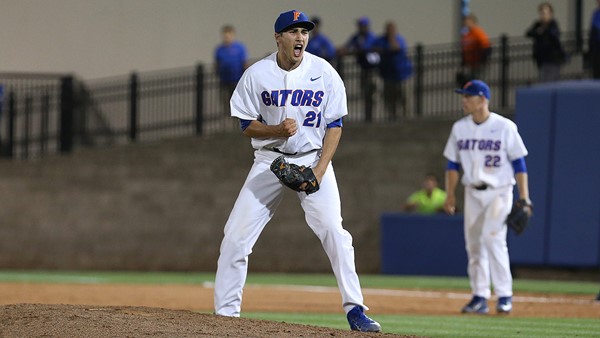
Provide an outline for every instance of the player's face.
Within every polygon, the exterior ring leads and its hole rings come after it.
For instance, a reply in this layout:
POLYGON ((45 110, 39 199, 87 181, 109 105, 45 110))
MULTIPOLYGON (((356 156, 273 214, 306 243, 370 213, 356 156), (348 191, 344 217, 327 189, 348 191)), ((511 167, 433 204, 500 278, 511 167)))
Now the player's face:
POLYGON ((480 110, 483 107, 484 101, 483 97, 475 95, 472 95, 464 94, 462 98, 462 102, 463 110, 466 114, 470 114, 480 110))
POLYGON ((300 27, 295 27, 277 34, 275 36, 278 47, 278 59, 282 68, 289 70, 294 68, 300 63, 309 38, 309 32, 307 29, 300 27))

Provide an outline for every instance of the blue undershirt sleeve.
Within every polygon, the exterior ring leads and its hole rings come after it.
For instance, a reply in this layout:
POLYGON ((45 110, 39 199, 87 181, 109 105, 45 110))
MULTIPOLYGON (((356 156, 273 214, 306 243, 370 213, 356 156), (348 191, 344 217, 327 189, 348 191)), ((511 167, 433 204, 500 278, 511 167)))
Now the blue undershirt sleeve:
POLYGON ((524 157, 522 157, 512 161, 512 164, 515 174, 518 173, 525 173, 527 172, 526 163, 524 157))
POLYGON ((460 171, 461 167, 460 163, 455 162, 448 160, 447 166, 446 168, 447 170, 451 170, 460 171))
POLYGON ((241 130, 244 131, 250 124, 253 120, 248 120, 240 119, 241 130))
POLYGON ((327 125, 327 128, 342 127, 342 118, 336 119, 338 120, 333 121, 327 125))

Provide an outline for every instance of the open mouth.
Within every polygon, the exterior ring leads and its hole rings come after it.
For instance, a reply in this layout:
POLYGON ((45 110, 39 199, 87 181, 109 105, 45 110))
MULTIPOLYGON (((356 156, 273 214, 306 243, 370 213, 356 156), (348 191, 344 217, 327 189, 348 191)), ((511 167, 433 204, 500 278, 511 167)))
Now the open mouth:
POLYGON ((297 57, 299 57, 302 51, 302 45, 300 44, 296 44, 294 47, 294 55, 297 57))

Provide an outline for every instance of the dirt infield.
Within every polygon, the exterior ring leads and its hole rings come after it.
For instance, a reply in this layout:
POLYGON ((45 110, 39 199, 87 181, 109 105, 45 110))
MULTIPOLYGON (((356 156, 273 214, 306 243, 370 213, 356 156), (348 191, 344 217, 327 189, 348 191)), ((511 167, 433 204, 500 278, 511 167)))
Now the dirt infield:
MULTIPOLYGON (((49 337, 94 337, 107 336, 140 337, 150 336, 163 337, 266 337, 351 337, 355 335, 350 331, 267 321, 212 316, 213 292, 211 286, 175 285, 85 284, 1 283, 0 288, 0 337, 42 336, 49 337)), ((243 311, 332 313, 339 312, 342 316, 341 301, 337 288, 321 287, 247 286, 244 293, 243 311)), ((376 319, 378 314, 412 314, 457 315, 460 308, 469 298, 468 293, 431 291, 364 289, 365 301, 370 308, 369 315, 376 319)), ((600 318, 600 304, 590 296, 519 294, 514 297, 515 308, 511 316, 520 317, 567 317, 600 318)), ((389 334, 357 334, 361 337, 401 337, 389 334)))

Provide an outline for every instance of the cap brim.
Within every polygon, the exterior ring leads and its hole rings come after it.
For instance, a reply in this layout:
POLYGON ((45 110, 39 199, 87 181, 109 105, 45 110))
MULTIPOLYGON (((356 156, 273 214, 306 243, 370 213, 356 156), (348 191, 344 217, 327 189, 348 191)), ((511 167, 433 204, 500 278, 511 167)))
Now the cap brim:
POLYGON ((288 30, 292 28, 299 27, 305 28, 310 31, 311 30, 315 27, 315 24, 312 22, 308 21, 304 21, 304 22, 295 23, 285 27, 278 32, 276 33, 280 33, 287 30, 288 30))
POLYGON ((466 93, 465 90, 461 89, 455 89, 455 93, 464 94, 466 93))

